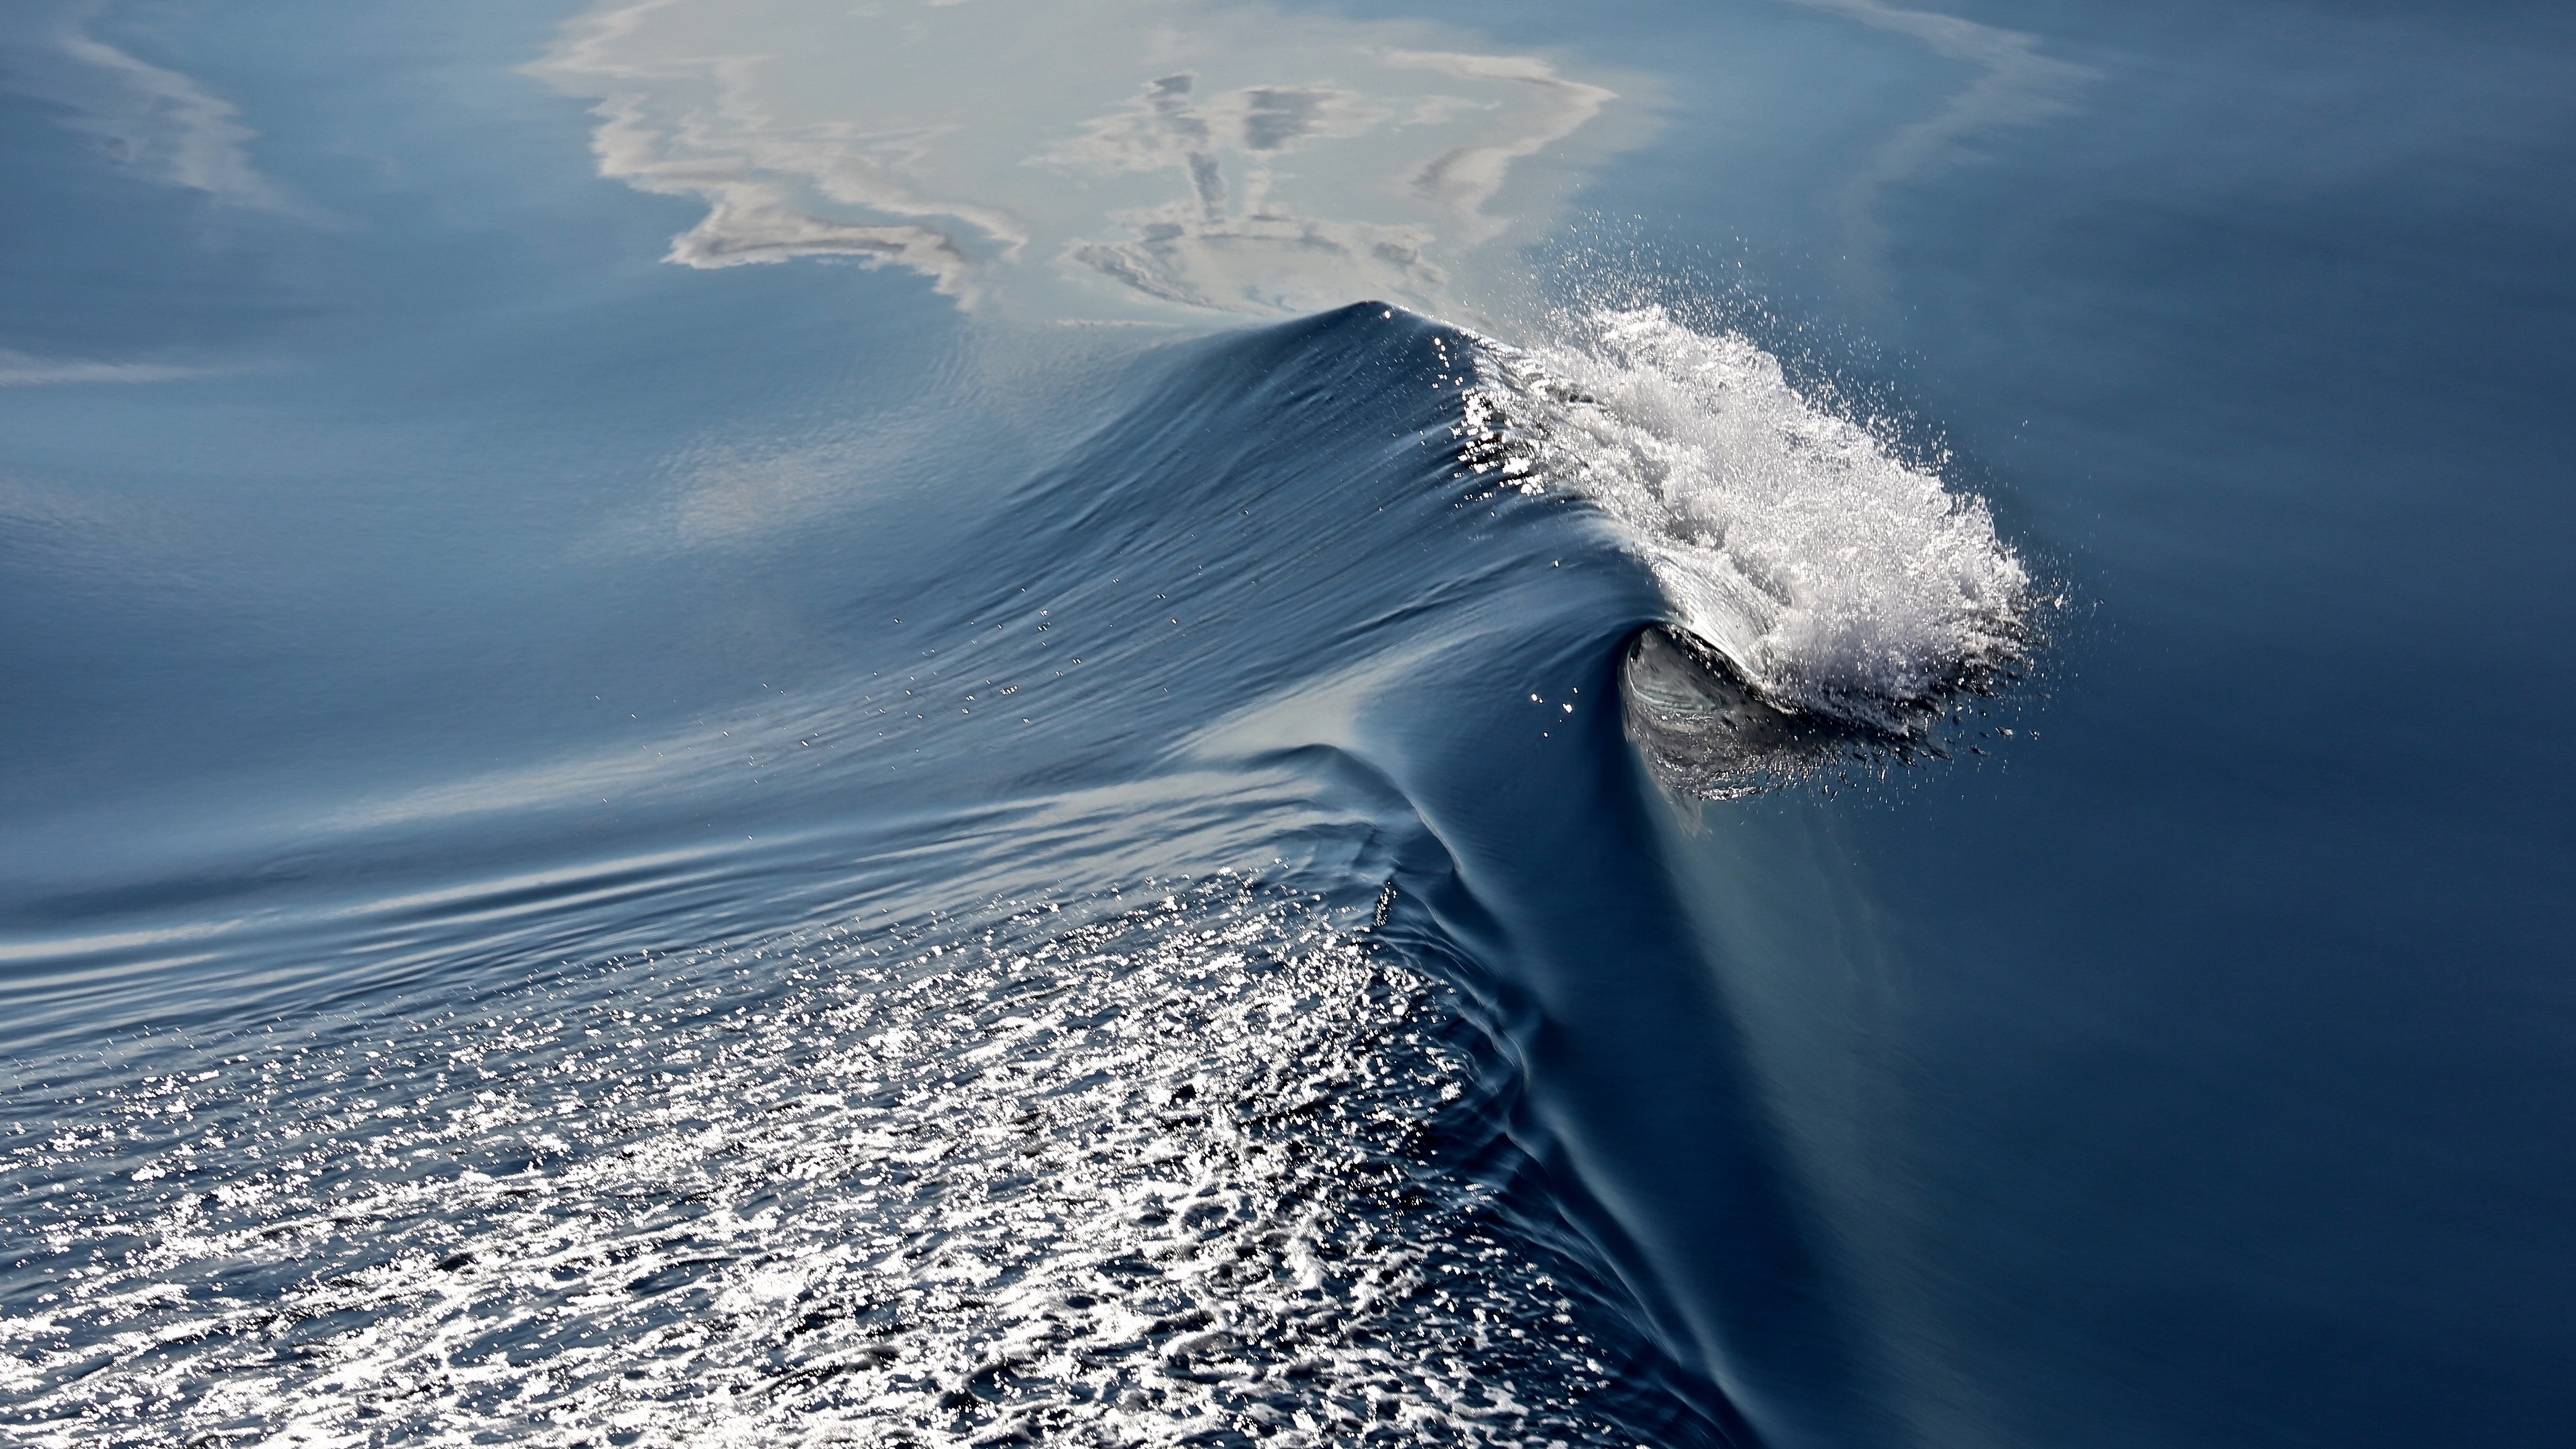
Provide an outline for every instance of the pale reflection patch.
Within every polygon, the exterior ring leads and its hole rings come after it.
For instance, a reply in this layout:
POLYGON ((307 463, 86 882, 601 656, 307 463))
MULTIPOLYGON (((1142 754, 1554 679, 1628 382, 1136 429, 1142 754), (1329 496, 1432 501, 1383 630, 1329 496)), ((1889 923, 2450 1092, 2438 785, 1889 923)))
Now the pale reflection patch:
MULTIPOLYGON (((103 6, 54 0, 17 0, 0 9, 0 88, 57 107, 61 125, 93 138, 115 165, 158 183, 201 192, 218 204, 323 223, 329 220, 262 173, 249 154, 257 133, 242 122, 239 108, 189 76, 149 63, 88 33, 103 6)), ((80 374, 27 378, 29 362, 0 357, 0 385, 30 381, 122 381, 157 380, 110 364, 91 364, 80 374)))
POLYGON ((823 256, 910 267, 968 306, 1004 299, 1044 315, 1090 315, 1164 303, 1225 313, 1294 313, 1373 295, 1444 309, 1482 259, 1538 233, 1591 163, 1635 138, 1640 122, 1617 115, 1618 92, 1534 56, 1485 53, 1472 38, 1422 24, 1355 21, 1185 0, 844 4, 797 0, 613 0, 575 23, 537 71, 562 90, 594 99, 601 172, 642 190, 701 200, 706 213, 674 239, 669 261, 705 268, 823 256))

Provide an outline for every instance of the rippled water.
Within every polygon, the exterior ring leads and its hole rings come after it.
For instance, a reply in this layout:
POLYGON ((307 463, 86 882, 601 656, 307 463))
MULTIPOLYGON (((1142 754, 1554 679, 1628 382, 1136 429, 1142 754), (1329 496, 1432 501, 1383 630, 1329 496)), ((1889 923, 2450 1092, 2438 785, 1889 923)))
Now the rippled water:
POLYGON ((552 965, 468 996, 430 990, 206 1041, 134 1040, 13 1092, 11 1185, 55 1283, 10 1322, 10 1397, 65 1443, 265 1436, 306 1443, 510 1432, 539 1441, 797 1439, 926 1442, 1332 1441, 1383 1424, 1450 1443, 1607 1434, 1596 1398, 1633 1406, 1642 1342, 1573 1331, 1570 1294, 1597 1304, 1604 1285, 1499 1206, 1513 1188, 1469 1059, 1477 1049, 1454 990, 1404 968, 1318 897, 1223 877, 1086 903, 1012 904, 900 925, 859 922, 685 952, 552 965))

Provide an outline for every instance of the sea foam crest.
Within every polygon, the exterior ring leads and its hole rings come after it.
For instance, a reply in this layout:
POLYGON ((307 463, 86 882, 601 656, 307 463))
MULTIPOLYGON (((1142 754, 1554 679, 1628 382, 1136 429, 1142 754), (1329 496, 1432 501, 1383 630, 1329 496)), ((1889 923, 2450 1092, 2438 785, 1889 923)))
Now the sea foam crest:
POLYGON ((1567 485, 1591 496, 1633 533, 1680 623, 1715 648, 1772 704, 1909 734, 1940 692, 2012 664, 2026 645, 2031 575, 1998 536, 1983 500, 1950 489, 1935 472, 1902 460, 1867 429, 1798 393, 1776 358, 1739 333, 1700 333, 1652 307, 1596 310, 1567 317, 1563 340, 1528 350, 1485 342, 1467 404, 1468 455, 1530 488, 1567 485))

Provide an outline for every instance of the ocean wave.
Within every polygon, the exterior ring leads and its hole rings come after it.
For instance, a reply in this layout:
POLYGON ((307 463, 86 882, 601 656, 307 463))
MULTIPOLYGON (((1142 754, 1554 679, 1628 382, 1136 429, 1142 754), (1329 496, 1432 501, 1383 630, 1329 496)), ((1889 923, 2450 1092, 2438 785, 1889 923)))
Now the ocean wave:
POLYGON ((355 1441, 916 1442, 1701 1442, 1856 1422, 1864 1389, 1814 1225, 1709 1003, 1652 847, 1618 706, 1620 658, 1658 619, 1715 640, 1772 712, 1816 722, 1866 689, 1891 713, 1969 657, 1932 658, 1942 595, 1903 576, 1921 554, 2013 568, 1980 510, 1795 395, 1758 354, 1645 313, 1606 318, 1598 346, 1519 349, 1377 303, 1127 354, 1050 456, 981 479, 881 578, 831 570, 831 482, 740 490, 743 514, 785 510, 798 525, 725 534, 769 579, 814 580, 809 661, 737 707, 617 724, 607 744, 298 817, 291 855, 235 820, 210 883, 116 877, 35 903, 60 937, 25 944, 1 1183, 35 1252, 0 1277, 0 1419, 50 1442, 355 1441), (1719 578, 1786 575, 1794 603, 1894 630, 1916 673, 1844 665, 1868 649, 1744 601, 1733 634, 1674 561, 1719 578), (573 870, 596 831, 617 841, 613 870, 573 870), (1726 472, 1736 436, 1770 473, 1726 472))

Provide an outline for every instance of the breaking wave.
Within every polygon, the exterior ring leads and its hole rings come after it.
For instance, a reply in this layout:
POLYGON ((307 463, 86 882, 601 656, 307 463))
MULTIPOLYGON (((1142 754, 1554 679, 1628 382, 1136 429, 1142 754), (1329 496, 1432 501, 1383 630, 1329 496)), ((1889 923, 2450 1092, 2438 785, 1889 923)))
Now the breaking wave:
POLYGON ((2012 665, 2030 640, 2031 574, 1997 533, 1984 501, 1950 489, 1937 473, 1903 460, 1876 434, 1799 393, 1772 355, 1741 334, 1693 331, 1660 306, 1565 313, 1558 340, 1524 350, 1482 340, 1464 427, 1482 441, 1479 461, 1530 487, 1569 486, 1593 498, 1631 530, 1681 626, 1711 647, 1771 704, 1907 735, 1944 691, 2012 665))
POLYGON ((1707 999, 1646 807, 1622 694, 1685 719, 1669 739, 1732 772, 1717 735, 1798 748, 1823 720, 1890 731, 2019 648, 2029 580, 1980 505, 1796 391, 1755 345, 1646 310, 1592 314, 1574 340, 1520 350, 1380 303, 1123 356, 1086 425, 914 533, 902 574, 837 573, 828 514, 740 541, 762 580, 817 581, 810 664, 761 683, 759 698, 564 760, 541 752, 453 821, 304 827, 283 847, 239 823, 201 874, 9 889, 32 934, 7 949, 0 1185, 23 1257, 0 1269, 0 1414, 41 1444, 772 1443, 1860 1442, 1866 1375, 1799 1185, 1707 999), (591 880, 601 831, 625 858, 705 862, 591 880))

